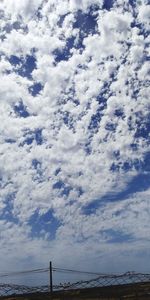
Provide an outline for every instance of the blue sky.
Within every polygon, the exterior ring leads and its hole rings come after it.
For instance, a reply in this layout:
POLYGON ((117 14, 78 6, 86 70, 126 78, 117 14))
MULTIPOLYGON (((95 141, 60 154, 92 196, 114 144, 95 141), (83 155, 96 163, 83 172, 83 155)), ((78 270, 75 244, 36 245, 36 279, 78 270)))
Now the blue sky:
POLYGON ((148 37, 150 8, 147 0, 136 1, 70 0, 58 1, 26 0, 2 0, 0 4, 1 19, 0 24, 0 102, 0 235, 1 243, 0 258, 2 262, 2 270, 24 268, 28 265, 35 267, 48 265, 50 259, 59 267, 76 267, 93 271, 112 272, 122 272, 130 270, 148 272, 150 240, 149 232, 150 192, 150 116, 148 55, 149 51, 148 37))

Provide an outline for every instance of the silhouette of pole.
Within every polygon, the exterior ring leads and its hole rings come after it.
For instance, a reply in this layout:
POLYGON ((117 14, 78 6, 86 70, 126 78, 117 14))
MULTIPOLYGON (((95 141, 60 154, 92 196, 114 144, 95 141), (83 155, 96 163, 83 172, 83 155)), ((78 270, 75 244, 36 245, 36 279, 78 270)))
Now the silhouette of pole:
POLYGON ((49 268, 50 282, 50 292, 52 296, 53 288, 53 284, 52 271, 52 263, 50 260, 49 268))

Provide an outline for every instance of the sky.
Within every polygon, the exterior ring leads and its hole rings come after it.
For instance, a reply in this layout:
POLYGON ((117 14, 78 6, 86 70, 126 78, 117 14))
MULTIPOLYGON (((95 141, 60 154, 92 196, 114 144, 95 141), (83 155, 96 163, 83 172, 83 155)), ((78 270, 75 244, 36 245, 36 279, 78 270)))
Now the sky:
POLYGON ((147 0, 62 0, 29 0, 0 0, 0 246, 1 271, 9 271, 48 266, 50 259, 54 266, 101 272, 150 271, 150 228, 149 224, 150 204, 150 128, 149 50, 150 8, 147 0))

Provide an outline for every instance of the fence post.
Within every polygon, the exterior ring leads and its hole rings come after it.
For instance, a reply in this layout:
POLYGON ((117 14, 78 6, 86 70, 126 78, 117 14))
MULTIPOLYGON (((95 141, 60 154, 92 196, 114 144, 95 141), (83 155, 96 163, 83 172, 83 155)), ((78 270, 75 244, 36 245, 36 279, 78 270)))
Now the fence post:
POLYGON ((52 262, 50 261, 49 267, 49 271, 50 279, 49 277, 50 281, 50 293, 52 296, 53 290, 53 284, 52 271, 52 262))

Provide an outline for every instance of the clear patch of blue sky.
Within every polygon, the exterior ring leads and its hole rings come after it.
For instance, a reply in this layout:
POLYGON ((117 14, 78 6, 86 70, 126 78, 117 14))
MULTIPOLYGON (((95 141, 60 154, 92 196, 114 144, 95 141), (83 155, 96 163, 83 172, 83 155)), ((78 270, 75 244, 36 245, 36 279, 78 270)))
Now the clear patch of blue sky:
POLYGON ((26 108, 22 101, 21 101, 15 105, 14 108, 15 113, 20 117, 26 118, 29 117, 29 114, 27 110, 27 106, 26 108))
POLYGON ((104 0, 103 7, 103 9, 110 10, 113 6, 114 0, 104 0))
POLYGON ((36 82, 38 83, 35 83, 29 87, 29 91, 31 94, 31 95, 35 97, 36 96, 42 91, 43 87, 41 83, 40 82, 36 82))
POLYGON ((36 58, 32 55, 28 55, 24 58, 25 57, 20 57, 13 55, 11 55, 9 59, 9 61, 14 67, 14 71, 19 74, 19 75, 23 77, 28 77, 26 78, 31 79, 32 77, 32 72, 36 67, 36 58))
POLYGON ((94 34, 96 33, 97 21, 97 15, 93 13, 95 12, 92 10, 90 10, 88 14, 87 12, 86 14, 79 10, 76 14, 76 20, 73 25, 74 28, 79 28, 81 33, 84 37, 89 35, 90 34, 94 34))
POLYGON ((129 0, 129 4, 133 7, 135 7, 137 0, 129 0))
POLYGON ((70 56, 71 58, 71 54, 70 52, 73 47, 74 47, 74 43, 75 39, 76 38, 72 37, 68 39, 67 39, 65 48, 63 49, 58 49, 54 50, 53 54, 55 59, 55 63, 59 63, 61 61, 65 61, 69 60, 70 56))
POLYGON ((34 212, 34 213, 30 218, 28 225, 30 225, 31 229, 31 237, 36 238, 34 237, 40 238, 38 237, 43 237, 44 234, 48 233, 49 235, 49 239, 52 240, 55 238, 56 232, 59 226, 61 225, 59 220, 54 216, 53 210, 50 210, 44 214, 40 215, 38 210, 34 212))

